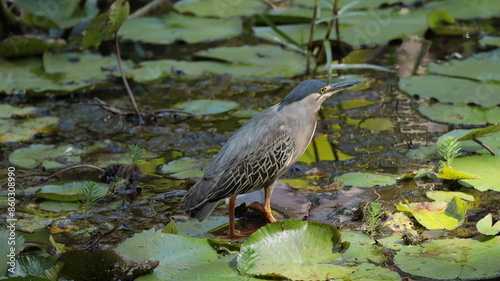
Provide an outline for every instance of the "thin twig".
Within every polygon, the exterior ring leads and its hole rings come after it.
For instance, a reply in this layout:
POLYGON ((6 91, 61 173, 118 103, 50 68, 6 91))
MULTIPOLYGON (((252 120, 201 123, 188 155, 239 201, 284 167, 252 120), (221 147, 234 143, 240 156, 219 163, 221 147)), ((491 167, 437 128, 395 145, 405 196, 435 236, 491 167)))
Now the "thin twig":
POLYGON ((313 44, 314 34, 315 30, 319 4, 319 0, 315 0, 314 3, 314 8, 313 17, 311 23, 309 39, 306 52, 306 76, 310 75, 310 61, 312 53, 313 48, 313 44))
POLYGON ((115 33, 115 49, 117 57, 118 65, 121 75, 124 84, 127 91, 137 117, 141 119, 141 115, 136 103, 135 98, 129 85, 124 72, 121 61, 121 56, 119 46, 117 33, 115 33))
MULTIPOLYGON (((329 22, 325 36, 325 40, 329 40, 331 31, 332 31, 333 25, 335 18, 331 18, 333 19, 329 22)), ((321 47, 319 52, 317 58, 320 58, 324 56, 325 54, 324 44, 321 44, 321 47)), ((316 65, 313 74, 313 78, 316 76, 319 65, 318 60, 316 60, 316 65)), ((333 17, 335 17, 337 12, 336 9, 336 5, 333 5, 332 12, 333 17)), ((336 3, 339 0, 335 0, 336 3)))
POLYGON ((491 155, 496 156, 496 153, 489 147, 485 144, 479 140, 475 138, 472 139, 472 140, 480 145, 488 151, 491 155))
POLYGON ((72 169, 81 168, 89 168, 98 170, 101 172, 105 172, 105 170, 97 166, 92 165, 88 164, 81 164, 83 165, 78 165, 69 167, 61 170, 51 175, 44 180, 45 181, 49 180, 50 179, 55 176, 72 169))

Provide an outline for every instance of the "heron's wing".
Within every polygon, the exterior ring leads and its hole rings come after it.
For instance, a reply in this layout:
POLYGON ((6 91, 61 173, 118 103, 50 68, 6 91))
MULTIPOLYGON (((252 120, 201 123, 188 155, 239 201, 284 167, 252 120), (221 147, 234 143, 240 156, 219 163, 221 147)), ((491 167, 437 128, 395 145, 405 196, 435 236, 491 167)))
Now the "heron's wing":
POLYGON ((205 204, 223 199, 233 195, 247 192, 251 190, 265 187, 273 182, 290 164, 295 149, 292 135, 284 129, 282 120, 268 120, 275 116, 270 108, 249 121, 228 140, 207 170, 203 178, 191 188, 181 202, 181 209, 194 211, 189 213, 196 218, 196 209, 201 209, 205 204))

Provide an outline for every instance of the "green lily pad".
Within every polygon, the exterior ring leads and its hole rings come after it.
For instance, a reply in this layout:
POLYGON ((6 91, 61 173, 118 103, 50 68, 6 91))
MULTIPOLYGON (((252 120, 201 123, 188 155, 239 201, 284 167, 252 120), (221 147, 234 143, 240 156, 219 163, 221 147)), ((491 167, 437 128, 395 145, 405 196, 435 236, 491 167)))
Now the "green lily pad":
POLYGON ((38 108, 34 107, 27 106, 21 107, 14 106, 7 104, 0 104, 0 118, 10 118, 11 116, 26 117, 36 112, 38 108))
MULTIPOLYGON (((429 64, 428 68, 429 72, 443 75, 473 79, 481 81, 486 81, 491 80, 500 81, 500 75, 497 70, 497 67, 500 62, 500 49, 496 49, 491 51, 477 54, 463 60, 451 60, 448 62, 441 64, 433 63, 429 64)), ((474 95, 479 99, 494 99, 493 101, 496 105, 497 98, 495 93, 498 93, 498 87, 493 87, 493 85, 486 84, 479 86, 473 91, 468 93, 474 95)), ((491 103, 490 103, 482 106, 491 106, 491 103)), ((462 85, 455 85, 456 87, 460 87, 462 85)))
POLYGON ((0 119, 0 143, 9 142, 18 142, 25 141, 31 139, 35 135, 39 133, 50 133, 54 131, 56 126, 59 121, 58 117, 47 116, 47 117, 34 118, 24 119, 0 119))
POLYGON ((500 123, 500 107, 485 107, 469 106, 461 104, 459 105, 452 105, 439 103, 428 105, 423 103, 419 105, 418 109, 420 113, 432 120, 435 121, 454 124, 481 125, 495 123, 500 123))
POLYGON ((394 259, 396 265, 404 272, 414 275, 433 279, 446 280, 474 280, 490 278, 500 276, 499 268, 500 252, 500 237, 495 237, 491 239, 482 241, 478 239, 453 239, 435 240, 427 242, 421 245, 404 248, 397 253, 394 259))
POLYGON ((464 221, 467 209, 467 204, 456 195, 450 202, 442 201, 438 201, 430 203, 429 202, 411 203, 399 203, 397 206, 397 210, 410 213, 421 225, 428 229, 444 229, 451 230, 456 228, 461 225, 464 221))
POLYGON ((451 3, 448 3, 440 1, 427 3, 425 5, 425 10, 445 10, 454 17, 460 19, 467 19, 488 18, 497 16, 500 12, 500 8, 498 4, 495 0, 483 0, 479 3, 473 1, 463 0, 455 0, 451 3))
POLYGON ((452 180, 469 179, 475 179, 480 178, 479 176, 472 174, 463 172, 446 166, 441 169, 441 170, 437 175, 437 177, 444 179, 452 180))
POLYGON ((184 157, 170 162, 161 166, 159 170, 160 174, 166 174, 172 177, 180 179, 194 178, 198 177, 202 177, 206 169, 210 163, 205 160, 200 160, 193 158, 188 157, 184 157))
POLYGON ((245 274, 264 276, 278 276, 294 280, 324 280, 328 278, 340 278, 348 275, 353 271, 345 267, 329 264, 340 257, 340 253, 335 251, 340 239, 340 232, 331 225, 295 220, 290 220, 268 224, 252 234, 242 246, 237 259, 239 271, 245 274))
POLYGON ((270 79, 280 77, 293 77, 303 73, 305 62, 305 56, 295 52, 286 50, 280 47, 264 45, 259 46, 219 47, 196 53, 197 56, 209 59, 215 59, 218 61, 188 61, 166 60, 147 61, 140 63, 138 68, 127 72, 130 77, 139 82, 146 82, 155 81, 163 77, 174 77, 177 79, 191 79, 196 78, 205 74, 224 75, 230 75, 235 78, 246 79, 251 78, 270 79))
POLYGON ((20 231, 29 233, 33 233, 39 230, 44 229, 48 226, 52 224, 54 220, 50 218, 45 218, 38 216, 25 214, 22 219, 19 219, 16 223, 16 228, 20 231))
POLYGON ((374 240, 366 234, 362 232, 358 231, 346 231, 341 233, 342 235, 342 241, 346 241, 350 243, 349 247, 342 255, 343 260, 357 262, 365 262, 370 261, 378 263, 382 263, 386 258, 381 252, 381 247, 376 245, 374 240))
POLYGON ((499 233, 500 233, 500 221, 498 221, 493 225, 492 217, 491 213, 490 213, 483 218, 477 222, 476 226, 479 232, 485 235, 495 235, 499 233))
POLYGON ((193 14, 202 17, 229 17, 251 15, 263 12, 267 9, 266 3, 259 0, 255 0, 235 1, 231 2, 215 0, 182 0, 175 3, 174 8, 179 12, 193 14))
POLYGON ((230 101, 216 100, 203 99, 199 100, 190 101, 175 105, 176 108, 180 108, 186 111, 202 115, 209 115, 223 113, 237 108, 239 105, 238 103, 230 101))
MULTIPOLYGON (((500 95, 496 95, 500 90, 500 85, 490 84, 464 79, 432 75, 426 75, 424 76, 415 76, 399 80, 399 87, 404 91, 410 95, 416 95, 422 98, 434 98, 443 103, 462 104, 467 104, 471 103, 485 107, 489 107, 500 104, 500 95)), ((452 114, 452 112, 443 112, 442 110, 441 115, 452 114)), ((454 73, 456 68, 452 68, 454 73)))
POLYGON ((88 17, 94 17, 98 12, 96 1, 85 1, 83 6, 78 1, 56 2, 42 2, 26 0, 16 0, 14 4, 15 5, 23 10, 21 18, 21 22, 28 25, 32 25, 47 29, 65 29, 77 25, 79 22, 88 17))
POLYGON ((365 119, 360 122, 359 127, 363 129, 369 129, 374 134, 379 134, 383 132, 393 132, 393 127, 394 129, 395 125, 391 120, 390 118, 376 117, 378 118, 371 118, 365 119))
POLYGON ((221 40, 239 35, 242 31, 242 22, 240 18, 222 19, 206 18, 202 18, 172 13, 162 19, 150 17, 131 18, 125 21, 118 32, 119 37, 126 39, 157 44, 170 44, 176 41, 183 41, 189 43, 196 43, 211 40, 221 40))
POLYGON ((78 209, 80 205, 80 203, 68 202, 48 201, 44 201, 39 204, 39 208, 46 211, 55 212, 65 212, 74 211, 78 209))
MULTIPOLYGON (((76 181, 62 184, 58 184, 44 185, 40 189, 36 194, 37 197, 52 200, 59 201, 72 202, 82 200, 78 191, 88 183, 87 181, 76 181)), ((110 186, 106 184, 102 183, 96 183, 97 193, 96 191, 96 196, 101 197, 107 194, 109 190, 110 186)))
MULTIPOLYGON (((178 274, 182 274, 187 269, 195 269, 202 265, 215 261, 220 257, 210 244, 207 239, 192 238, 180 235, 168 234, 152 229, 135 235, 121 243, 115 250, 121 254, 127 256, 136 262, 143 262, 146 260, 157 260, 161 263, 151 274, 137 278, 138 281, 151 280, 166 280, 171 278, 178 274)), ((197 273, 202 276, 206 273, 206 269, 203 271, 197 273)))
POLYGON ((63 166, 69 164, 77 163, 81 161, 80 156, 82 152, 81 150, 70 145, 56 147, 55 145, 34 144, 27 147, 14 150, 9 156, 9 161, 15 165, 26 168, 30 168, 40 163, 44 168, 53 168, 63 166))
POLYGON ((29 35, 24 35, 22 36, 11 36, 0 42, 0 57, 9 58, 21 57, 25 56, 34 55, 38 55, 43 53, 48 50, 56 49, 64 47, 67 43, 61 39, 45 39, 29 35))
POLYGON ((355 270, 352 274, 342 279, 346 281, 364 280, 377 281, 397 281, 401 280, 401 276, 396 272, 367 262, 364 262, 360 264, 354 263, 357 265, 349 268, 355 270))
POLYGON ((482 45, 487 45, 500 47, 500 37, 490 36, 485 36, 479 40, 479 43, 482 45))
POLYGON ((130 11, 130 6, 127 0, 118 0, 113 2, 108 10, 104 13, 95 18, 89 25, 86 30, 84 36, 82 40, 82 47, 87 48, 91 46, 98 47, 103 40, 110 39, 118 30, 128 16, 130 11))
POLYGON ((355 172, 353 173, 347 173, 340 176, 335 179, 338 181, 342 181, 345 185, 352 186, 356 186, 362 188, 367 188, 379 186, 385 186, 394 185, 396 182, 395 178, 393 177, 368 173, 361 173, 355 172))
POLYGON ((456 196, 460 198, 465 201, 471 202, 475 200, 474 196, 462 192, 442 191, 435 190, 431 191, 427 191, 426 194, 427 197, 436 201, 443 201, 448 202, 454 198, 456 196))
POLYGON ((428 24, 430 29, 435 33, 441 35, 461 35, 466 34, 469 32, 473 32, 475 31, 471 28, 465 26, 456 25, 456 21, 454 17, 446 11, 442 10, 438 10, 429 13, 427 17, 428 24))
POLYGON ((491 190, 500 192, 500 157, 497 157, 489 155, 477 155, 473 156, 463 157, 454 159, 453 163, 453 167, 461 171, 472 174, 477 175, 479 179, 463 179, 459 181, 462 184, 473 187, 481 191, 491 190))

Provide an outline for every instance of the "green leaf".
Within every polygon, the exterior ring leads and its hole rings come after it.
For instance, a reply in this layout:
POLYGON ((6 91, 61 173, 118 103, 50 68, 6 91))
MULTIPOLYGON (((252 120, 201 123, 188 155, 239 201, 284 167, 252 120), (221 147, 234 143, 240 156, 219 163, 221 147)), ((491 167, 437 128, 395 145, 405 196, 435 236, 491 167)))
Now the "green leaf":
POLYGON ((457 169, 466 173, 476 175, 480 178, 474 179, 463 179, 458 182, 467 186, 471 186, 481 191, 491 190, 496 191, 500 191, 500 157, 497 157, 489 155, 478 155, 474 156, 471 156, 454 159, 453 166, 457 169))
POLYGON ((424 103, 419 105, 418 110, 425 116, 434 121, 456 124, 481 125, 489 123, 496 123, 500 122, 500 107, 485 107, 485 108, 474 106, 470 106, 462 104, 458 105, 454 105, 439 103, 428 105, 424 103))
POLYGON ((438 177, 444 179, 452 180, 469 179, 476 179, 480 178, 479 176, 467 173, 462 172, 454 169, 450 167, 446 166, 447 167, 443 167, 437 176, 438 177))
POLYGON ((457 196, 454 196, 450 202, 438 201, 434 202, 406 203, 399 203, 397 206, 397 210, 410 213, 421 225, 428 229, 444 229, 451 230, 456 228, 462 224, 465 218, 467 208, 467 204, 457 196))
POLYGON ((342 181, 345 185, 352 186, 356 186, 362 188, 366 188, 380 186, 385 186, 394 185, 396 182, 395 178, 393 177, 368 173, 361 173, 356 172, 352 173, 347 173, 336 178, 337 181, 342 181))
MULTIPOLYGON (((427 75, 423 76, 416 76, 400 79, 399 86, 402 90, 412 96, 416 96, 426 99, 434 98, 443 103, 464 104, 473 103, 477 105, 488 107, 500 104, 500 95, 496 95, 500 90, 500 85, 483 83, 466 79, 432 75, 427 75)), ((452 108, 452 110, 442 111, 440 115, 450 115, 459 110, 459 108, 452 108)), ((475 67, 467 66, 462 71, 475 72, 479 65, 475 67)), ((488 69, 488 63, 482 63, 483 69, 488 69)), ((454 67, 448 69, 454 73, 457 72, 454 67)), ((492 75, 484 76, 486 79, 492 75)), ((483 70, 477 70, 478 72, 483 70)))
MULTIPOLYGON (((47 116, 47 117, 34 118, 22 119, 0 119, 0 143, 11 142, 17 142, 26 141, 30 139, 35 135, 39 133, 50 133, 54 131, 59 121, 58 117, 47 116)), ((18 159, 22 161, 24 159, 18 159)))
POLYGON ((80 205, 80 203, 68 202, 48 201, 44 201, 39 204, 40 209, 47 211, 54 212, 65 212, 74 211, 78 209, 80 205))
POLYGON ((500 237, 495 237, 489 240, 481 241, 474 239, 457 239, 431 240, 421 245, 409 247, 405 247, 398 252, 394 259, 396 265, 404 272, 414 275, 433 279, 446 280, 474 280, 491 278, 500 275, 499 271, 500 249, 500 237))
POLYGON ((45 39, 37 37, 30 35, 24 35, 22 36, 11 36, 7 38, 0 42, 0 57, 9 58, 13 58, 26 56, 33 55, 38 55, 43 53, 48 50, 56 49, 64 47, 67 43, 61 39, 45 39))
POLYGON ((200 160, 193 158, 188 157, 184 157, 177 160, 175 160, 161 166, 159 170, 160 174, 166 174, 172 177, 180 179, 194 178, 198 177, 202 177, 206 169, 210 163, 206 160, 200 160))
POLYGON ((295 220, 290 220, 268 224, 252 234, 242 246, 237 260, 239 270, 245 265, 250 264, 249 268, 245 268, 248 274, 264 276, 279 276, 295 280, 324 280, 328 278, 338 278, 349 275, 353 270, 340 266, 328 264, 339 258, 340 254, 335 249, 340 241, 340 232, 331 225, 295 220))
POLYGON ((170 13, 169 15, 162 19, 150 17, 130 18, 124 22, 118 33, 121 38, 131 40, 157 44, 170 44, 176 41, 183 41, 189 43, 196 43, 211 40, 220 40, 237 36, 242 32, 242 20, 238 18, 222 19, 204 18, 182 15, 174 13, 170 13))
POLYGON ((52 145, 34 144, 27 147, 14 150, 9 156, 9 161, 15 165, 26 168, 31 168, 38 164, 39 164, 46 168, 52 168, 66 165, 68 163, 76 163, 81 161, 80 156, 82 152, 81 150, 70 145, 56 147, 52 145), (47 163, 51 163, 50 167, 47 163))
POLYGON ((462 35, 475 30, 464 26, 460 26, 456 25, 456 21, 452 15, 446 11, 441 10, 430 12, 427 16, 427 21, 430 28, 434 33, 441 35, 462 35))
POLYGON ((229 17, 251 15, 265 11, 267 8, 267 4, 259 0, 255 0, 235 1, 231 2, 216 0, 182 0, 175 3, 174 7, 178 12, 194 14, 200 17, 229 17))
POLYGON ((496 125, 491 125, 484 128, 476 129, 472 130, 467 134, 457 139, 460 141, 476 139, 480 137, 494 133, 500 131, 500 124, 494 124, 496 125))
POLYGON ((479 40, 479 43, 482 45, 488 45, 493 46, 500 47, 500 37, 490 36, 485 36, 479 40))
POLYGON ((485 235, 495 235, 499 233, 500 233, 500 221, 498 221, 493 225, 491 212, 490 213, 477 222, 476 226, 479 232, 485 235))
POLYGON ((223 113, 232 110, 236 109, 240 105, 238 103, 231 101, 215 100, 204 99, 198 100, 190 101, 175 105, 176 108, 180 108, 186 111, 202 115, 209 115, 223 113))
MULTIPOLYGON (((490 80, 496 81, 500 81, 500 75, 497 70, 496 66, 500 63, 500 49, 496 49, 488 52, 479 53, 465 59, 461 60, 454 59, 442 64, 434 63, 429 64, 428 69, 430 73, 467 78, 486 82, 490 80)), ((498 98, 496 94, 500 85, 475 83, 477 85, 475 89, 467 93, 469 100, 463 101, 456 101, 453 103, 461 102, 466 103, 473 102, 485 106, 490 106, 497 104, 498 98), (491 99, 492 99, 490 103, 483 104, 486 102, 491 99), (480 100, 480 102, 476 102, 476 100, 480 100)), ((463 84, 454 85, 452 84, 445 87, 446 88, 458 87, 463 84)), ((439 85, 434 91, 442 89, 444 85, 439 85)), ((452 83, 451 81, 455 81, 456 78, 451 80, 447 83, 452 83)), ((467 89, 459 89, 461 92, 467 89)))
POLYGON ((82 40, 82 47, 87 48, 92 46, 96 47, 100 45, 103 40, 110 39, 119 29, 128 16, 130 11, 130 7, 127 0, 115 0, 112 4, 106 13, 100 15, 93 20, 87 28, 84 36, 82 40))
MULTIPOLYGON (((58 201, 62 201, 71 202, 77 201, 81 199, 79 192, 79 190, 87 184, 87 181, 76 181, 62 184, 56 184, 46 185, 42 186, 40 190, 36 194, 37 197, 42 198, 58 201)), ((109 185, 102 183, 95 183, 96 185, 97 191, 96 195, 101 197, 107 194, 109 190, 109 185)))
POLYGON ((361 262, 365 262, 369 261, 377 263, 381 263, 385 260, 385 256, 381 252, 381 247, 377 245, 371 237, 364 233, 360 231, 344 231, 341 233, 342 237, 342 241, 346 241, 350 243, 349 247, 342 255, 342 259, 346 261, 361 262))
POLYGON ((444 201, 448 202, 455 197, 458 197, 465 201, 471 202, 475 201, 475 200, 474 196, 462 192, 442 191, 432 190, 434 191, 427 191, 426 194, 427 197, 436 201, 444 201))
MULTIPOLYGON (((162 232, 152 229, 135 235, 121 243, 115 250, 121 254, 127 256, 136 262, 143 262, 146 260, 157 260, 161 263, 151 274, 141 277, 135 280, 166 280, 176 276, 177 274, 181 274, 187 270, 196 270, 200 266, 210 263, 217 260, 219 256, 206 239, 193 238, 180 235, 162 233, 162 232)), ((207 273, 206 266, 201 270, 197 271, 198 275, 203 275, 207 273)))

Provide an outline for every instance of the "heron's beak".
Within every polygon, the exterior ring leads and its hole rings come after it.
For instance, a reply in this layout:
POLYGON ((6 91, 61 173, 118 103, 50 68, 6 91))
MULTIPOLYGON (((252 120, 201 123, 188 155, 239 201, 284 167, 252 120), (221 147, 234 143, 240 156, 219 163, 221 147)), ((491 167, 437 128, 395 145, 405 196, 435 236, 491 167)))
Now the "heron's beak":
POLYGON ((365 81, 359 80, 351 80, 353 81, 348 81, 336 83, 329 84, 328 87, 331 87, 323 94, 330 96, 337 92, 341 91, 342 90, 358 84, 363 82, 365 81))

